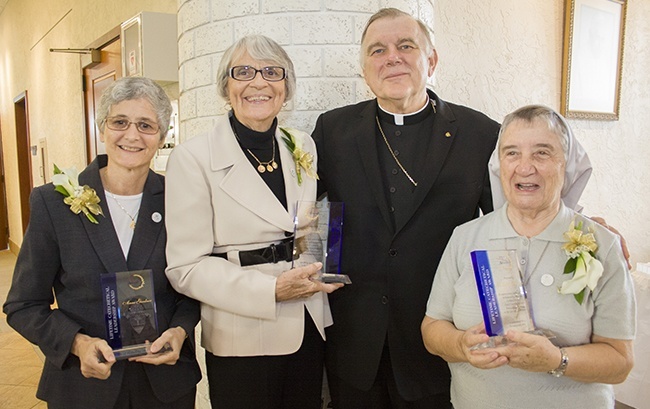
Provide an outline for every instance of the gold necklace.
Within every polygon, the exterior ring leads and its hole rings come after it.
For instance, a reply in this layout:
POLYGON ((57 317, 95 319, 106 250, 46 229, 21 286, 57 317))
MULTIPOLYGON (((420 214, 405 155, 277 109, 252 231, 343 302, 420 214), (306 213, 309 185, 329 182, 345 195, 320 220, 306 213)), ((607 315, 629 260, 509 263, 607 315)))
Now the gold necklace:
POLYGON ((381 134, 385 143, 389 150, 393 158, 402 171, 414 186, 417 186, 417 183, 410 175, 406 170, 398 159, 388 141, 384 133, 377 115, 376 117, 376 122, 379 128, 381 134))
MULTIPOLYGON (((276 150, 275 139, 276 138, 272 137, 272 141, 273 151, 271 160, 267 162, 262 162, 254 155, 250 149, 245 148, 248 153, 258 162, 257 170, 261 175, 267 171, 271 173, 278 168, 278 164, 275 161, 275 156, 276 150)), ((233 132, 238 141, 241 143, 239 137, 233 127, 233 132)))
POLYGON ((139 209, 137 213, 133 217, 118 200, 114 194, 110 192, 108 192, 109 194, 120 208, 131 220, 129 226, 133 231, 135 228, 137 215, 138 217, 139 209))

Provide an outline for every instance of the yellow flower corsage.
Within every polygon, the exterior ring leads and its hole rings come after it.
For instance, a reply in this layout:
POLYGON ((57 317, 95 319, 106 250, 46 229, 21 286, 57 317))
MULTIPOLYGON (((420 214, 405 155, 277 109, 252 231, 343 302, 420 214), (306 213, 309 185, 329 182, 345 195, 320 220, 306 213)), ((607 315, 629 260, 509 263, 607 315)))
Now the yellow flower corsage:
POLYGON ((97 220, 93 215, 103 215, 103 211, 99 205, 100 200, 94 189, 86 185, 80 186, 78 180, 78 172, 73 168, 60 170, 54 163, 54 173, 52 180, 56 191, 64 195, 64 203, 70 206, 70 210, 76 214, 83 212, 90 222, 98 224, 97 220))
POLYGON ((295 163, 295 167, 297 176, 298 184, 301 185, 302 181, 302 177, 301 170, 304 170, 306 174, 314 179, 318 180, 319 178, 313 168, 313 163, 314 157, 311 153, 303 151, 298 145, 294 136, 285 129, 280 127, 280 129, 284 135, 282 139, 292 154, 295 163))

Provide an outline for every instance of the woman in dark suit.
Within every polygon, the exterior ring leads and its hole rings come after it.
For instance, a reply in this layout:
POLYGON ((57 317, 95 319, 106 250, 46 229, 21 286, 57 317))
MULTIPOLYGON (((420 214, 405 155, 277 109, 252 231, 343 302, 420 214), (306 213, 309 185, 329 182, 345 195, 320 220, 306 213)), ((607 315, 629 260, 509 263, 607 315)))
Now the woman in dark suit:
POLYGON ((164 199, 164 178, 150 170, 149 166, 168 129, 171 107, 169 100, 160 86, 145 78, 121 78, 109 86, 102 96, 97 115, 101 138, 106 147, 106 155, 100 155, 80 174, 76 185, 76 171, 68 170, 54 178, 58 189, 51 183, 35 188, 31 195, 31 216, 14 272, 13 282, 4 307, 9 324, 27 339, 40 347, 46 358, 36 397, 47 401, 49 408, 193 408, 197 383, 201 377, 193 346, 193 330, 199 318, 199 304, 173 291, 166 278, 164 199), (146 269, 152 270, 160 336, 151 340, 151 354, 118 362, 107 342, 100 279, 101 274, 146 269), (157 354, 167 343, 172 350, 157 354), (64 191, 73 192, 66 199, 64 191))

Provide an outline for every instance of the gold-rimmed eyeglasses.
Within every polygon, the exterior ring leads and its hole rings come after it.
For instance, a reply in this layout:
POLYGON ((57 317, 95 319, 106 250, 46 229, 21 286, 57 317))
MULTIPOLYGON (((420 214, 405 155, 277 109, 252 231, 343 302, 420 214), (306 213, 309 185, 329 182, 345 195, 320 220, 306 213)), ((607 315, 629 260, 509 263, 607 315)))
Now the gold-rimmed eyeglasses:
POLYGON ((160 128, 158 124, 150 121, 145 120, 135 121, 130 121, 126 118, 122 117, 107 117, 105 121, 105 125, 110 129, 116 131, 125 131, 129 128, 131 124, 134 124, 139 132, 144 134, 153 135, 158 133, 160 128))
POLYGON ((254 79, 258 72, 259 72, 264 80, 271 82, 275 82, 283 80, 286 76, 286 71, 283 67, 275 66, 270 66, 259 69, 249 66, 234 66, 229 70, 230 77, 239 81, 250 81, 254 79))

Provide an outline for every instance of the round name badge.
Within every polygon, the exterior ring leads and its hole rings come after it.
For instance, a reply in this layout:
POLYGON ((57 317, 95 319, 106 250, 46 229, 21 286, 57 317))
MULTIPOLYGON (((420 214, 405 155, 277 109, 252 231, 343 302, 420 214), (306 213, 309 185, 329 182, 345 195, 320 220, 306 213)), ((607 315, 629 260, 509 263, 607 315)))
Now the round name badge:
POLYGON ((545 274, 541 276, 541 284, 547 287, 551 286, 553 284, 554 280, 553 276, 549 274, 545 274))

